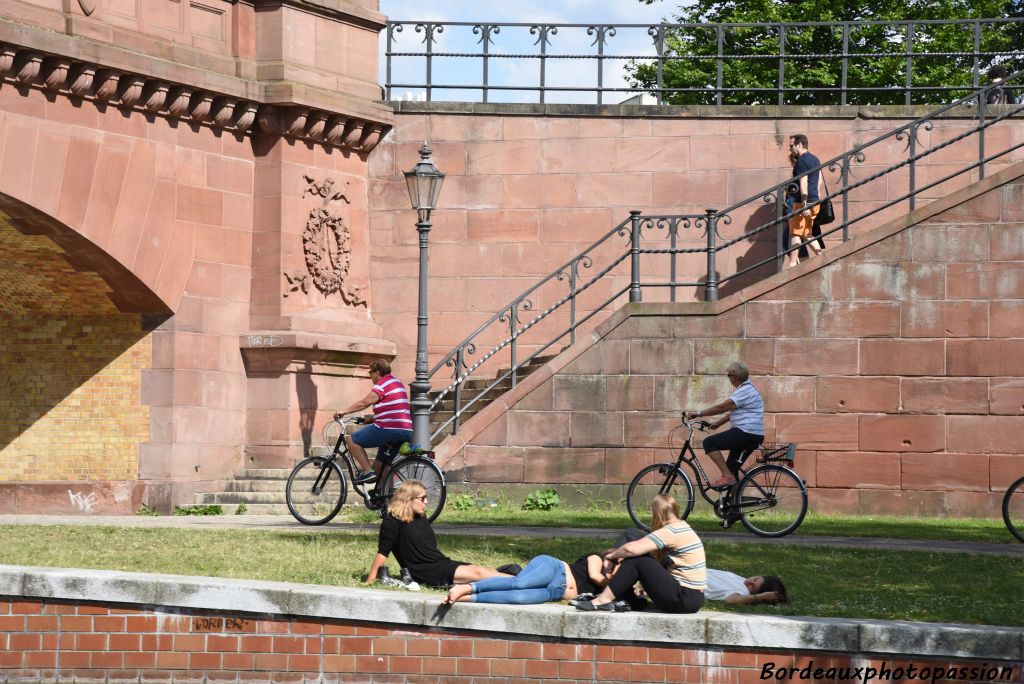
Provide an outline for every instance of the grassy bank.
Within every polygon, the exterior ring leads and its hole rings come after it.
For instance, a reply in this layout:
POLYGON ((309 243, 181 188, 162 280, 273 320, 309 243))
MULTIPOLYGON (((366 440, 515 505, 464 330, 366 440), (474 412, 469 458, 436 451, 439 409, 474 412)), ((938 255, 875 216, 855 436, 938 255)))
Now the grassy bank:
MULTIPOLYGON (((1007 599, 1009 588, 1024 586, 1024 564, 1012 557, 854 549, 805 548, 755 543, 735 543, 710 540, 706 543, 709 565, 744 574, 780 574, 786 582, 794 602, 784 607, 742 607, 737 610, 772 614, 953 622, 1024 627, 1019 601, 1007 599)), ((359 586, 376 548, 376 534, 347 531, 309 532, 125 528, 64 526, 4 526, 0 528, 0 562, 17 565, 88 568, 270 580, 340 586, 359 586)), ((492 566, 545 554, 571 560, 588 551, 607 545, 611 540, 502 537, 439 536, 441 548, 454 558, 492 566)), ((717 603, 708 605, 709 610, 736 610, 717 603)))

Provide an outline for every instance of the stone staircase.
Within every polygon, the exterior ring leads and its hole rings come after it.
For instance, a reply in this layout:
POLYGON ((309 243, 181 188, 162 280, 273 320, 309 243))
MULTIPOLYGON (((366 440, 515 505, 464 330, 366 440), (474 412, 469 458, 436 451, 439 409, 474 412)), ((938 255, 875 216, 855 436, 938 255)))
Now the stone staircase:
MULTIPOLYGON (((288 514, 285 496, 285 488, 290 472, 289 468, 248 468, 239 472, 233 479, 224 481, 224 491, 195 494, 195 503, 201 505, 220 505, 226 514, 234 514, 240 504, 244 504, 246 514, 288 514)), ((491 378, 472 379, 465 382, 462 392, 463 405, 477 396, 498 377, 508 372, 508 368, 499 370, 498 374, 491 378)), ((489 397, 478 402, 462 414, 462 422, 466 421, 512 387, 511 379, 507 378, 494 388, 489 397)), ((453 392, 435 408, 431 416, 431 432, 454 414, 454 394, 453 392)), ((555 356, 538 356, 520 369, 519 380, 538 369, 555 356)), ((350 491, 347 503, 361 503, 362 499, 350 491)), ((431 398, 435 399, 439 392, 431 392, 431 398)), ((444 437, 439 435, 438 442, 444 437)))

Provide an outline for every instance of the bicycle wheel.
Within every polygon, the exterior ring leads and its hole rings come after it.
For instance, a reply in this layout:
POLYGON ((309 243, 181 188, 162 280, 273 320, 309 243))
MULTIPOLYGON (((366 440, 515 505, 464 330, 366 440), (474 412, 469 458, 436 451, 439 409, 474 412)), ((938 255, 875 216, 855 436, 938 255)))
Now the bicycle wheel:
POLYGON ((1004 495, 1002 506, 1003 518, 1008 529, 1019 541, 1024 542, 1024 476, 1012 484, 1004 495))
POLYGON ((425 488, 428 497, 426 505, 425 517, 431 522, 435 520, 443 509, 446 499, 446 485, 443 473, 433 460, 424 456, 413 456, 399 459, 385 474, 385 480, 382 484, 383 502, 382 512, 386 509, 398 486, 403 482, 409 480, 419 480, 425 488))
POLYGON ((650 531, 652 501, 658 494, 667 494, 673 496, 679 505, 681 518, 686 520, 694 505, 692 484, 686 474, 672 463, 661 463, 644 467, 634 478, 627 489, 626 504, 630 517, 637 526, 646 531, 650 531))
POLYGON ((790 469, 774 464, 759 465, 749 471, 742 480, 736 494, 741 520, 745 527, 754 534, 765 537, 780 537, 789 534, 801 524, 806 514, 808 505, 806 487, 798 475, 790 469))
POLYGON ((309 457, 298 463, 292 471, 286 484, 286 500, 289 511, 301 523, 308 525, 323 525, 336 516, 345 502, 347 491, 347 486, 344 474, 337 462, 323 457, 309 457))

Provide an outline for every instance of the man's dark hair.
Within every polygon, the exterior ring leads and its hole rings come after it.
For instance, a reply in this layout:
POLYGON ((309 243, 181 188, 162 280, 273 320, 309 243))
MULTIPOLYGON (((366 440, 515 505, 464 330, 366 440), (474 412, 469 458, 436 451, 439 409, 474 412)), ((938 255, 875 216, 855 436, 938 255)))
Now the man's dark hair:
POLYGON ((990 68, 988 72, 988 77, 990 81, 998 79, 1005 79, 1009 73, 1006 67, 1000 64, 1001 65, 996 65, 990 68))
POLYGON ((369 365, 369 370, 377 373, 383 376, 389 375, 391 372, 391 368, 388 361, 381 359, 373 360, 369 365))
POLYGON ((795 134, 790 136, 791 140, 796 143, 799 144, 806 149, 809 148, 809 144, 807 136, 803 134, 795 134))
POLYGON ((789 598, 782 580, 777 576, 764 576, 761 592, 777 592, 779 598, 777 603, 789 603, 789 598))

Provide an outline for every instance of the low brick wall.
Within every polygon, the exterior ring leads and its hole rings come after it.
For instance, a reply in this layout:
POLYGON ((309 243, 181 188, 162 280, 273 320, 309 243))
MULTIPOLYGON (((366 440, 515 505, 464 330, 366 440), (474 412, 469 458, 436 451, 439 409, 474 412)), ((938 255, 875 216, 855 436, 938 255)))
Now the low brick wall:
POLYGON ((727 684, 784 679, 867 680, 872 678, 907 679, 977 681, 1023 681, 1024 629, 740 615, 704 611, 694 616, 674 616, 653 612, 608 615, 582 614, 561 605, 520 607, 461 604, 449 610, 440 607, 438 595, 116 572, 0 567, 0 681, 153 682, 512 682, 696 682, 727 684))

